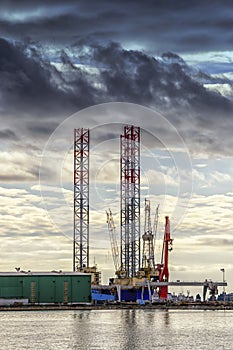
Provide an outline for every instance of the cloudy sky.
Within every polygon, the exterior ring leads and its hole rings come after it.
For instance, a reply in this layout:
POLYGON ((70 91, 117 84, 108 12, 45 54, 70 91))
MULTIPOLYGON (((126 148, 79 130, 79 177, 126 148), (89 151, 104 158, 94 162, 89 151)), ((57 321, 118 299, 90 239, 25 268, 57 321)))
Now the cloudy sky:
POLYGON ((91 131, 91 218, 90 229, 91 263, 96 262, 102 271, 104 283, 114 272, 104 210, 111 206, 117 225, 119 218, 119 136, 125 124, 135 124, 142 128, 142 172, 141 205, 143 233, 143 203, 145 196, 151 199, 152 213, 160 203, 160 218, 156 256, 160 259, 165 214, 170 215, 174 249, 171 255, 171 280, 202 280, 206 278, 222 280, 221 268, 225 268, 230 290, 233 290, 233 254, 232 215, 233 193, 232 183, 233 171, 233 63, 233 7, 231 1, 199 0, 193 1, 173 0, 117 1, 21 1, 0 1, 0 160, 1 164, 0 183, 0 200, 1 271, 12 271, 17 265, 26 270, 72 270, 72 220, 73 170, 72 147, 74 127, 89 127, 91 131))

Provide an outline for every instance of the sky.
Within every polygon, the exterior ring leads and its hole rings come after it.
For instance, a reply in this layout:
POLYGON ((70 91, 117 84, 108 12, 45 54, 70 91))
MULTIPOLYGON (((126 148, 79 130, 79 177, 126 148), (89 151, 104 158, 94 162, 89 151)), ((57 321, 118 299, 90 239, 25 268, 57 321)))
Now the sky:
POLYGON ((170 280, 202 281, 206 278, 221 281, 223 277, 220 269, 224 267, 229 291, 233 291, 233 256, 232 215, 233 193, 232 183, 233 171, 233 108, 233 29, 233 7, 231 1, 136 0, 116 1, 22 1, 1 1, 0 12, 0 196, 1 271, 12 271, 17 267, 33 271, 72 270, 73 202, 73 128, 89 127, 91 132, 90 185, 90 264, 96 263, 101 271, 104 283, 115 274, 106 222, 106 209, 112 208, 119 235, 119 136, 127 124, 140 126, 142 135, 141 148, 141 230, 143 234, 144 212, 144 198, 150 198, 152 215, 159 203, 160 210, 155 257, 160 260, 165 214, 171 218, 171 234, 174 239, 174 248, 170 256, 170 280))

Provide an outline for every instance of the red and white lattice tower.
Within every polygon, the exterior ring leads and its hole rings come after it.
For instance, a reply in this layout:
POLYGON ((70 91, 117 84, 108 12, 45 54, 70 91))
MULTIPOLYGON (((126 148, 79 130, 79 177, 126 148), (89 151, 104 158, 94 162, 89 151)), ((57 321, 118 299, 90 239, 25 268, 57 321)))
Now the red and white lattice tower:
POLYGON ((74 130, 74 230, 73 253, 73 271, 81 271, 85 267, 89 267, 89 152, 90 134, 89 129, 79 128, 74 130))
POLYGON ((128 277, 135 277, 140 268, 140 128, 132 126, 124 126, 124 133, 120 138, 120 147, 121 157, 120 161, 121 191, 121 266, 128 277))

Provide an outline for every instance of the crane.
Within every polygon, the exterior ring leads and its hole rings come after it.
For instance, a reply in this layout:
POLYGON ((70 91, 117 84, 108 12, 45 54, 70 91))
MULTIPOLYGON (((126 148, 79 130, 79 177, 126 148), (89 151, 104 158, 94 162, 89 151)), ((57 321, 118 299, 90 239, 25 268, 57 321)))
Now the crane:
POLYGON ((120 265, 119 258, 120 258, 119 253, 118 243, 117 242, 116 229, 112 212, 110 209, 107 211, 106 212, 107 217, 108 231, 109 233, 111 246, 113 261, 115 269, 115 274, 116 274, 118 278, 125 277, 125 272, 120 265))
MULTIPOLYGON (((173 239, 171 239, 170 234, 170 221, 168 216, 166 216, 165 219, 165 228, 163 246, 161 261, 161 264, 156 265, 159 272, 159 282, 168 282, 169 278, 168 259, 168 255, 172 248, 173 239)), ((167 299, 168 291, 168 285, 159 287, 159 297, 162 299, 167 299)))
POLYGON ((155 240, 157 232, 158 227, 159 213, 159 203, 156 208, 154 219, 153 228, 154 236, 154 240, 155 240))

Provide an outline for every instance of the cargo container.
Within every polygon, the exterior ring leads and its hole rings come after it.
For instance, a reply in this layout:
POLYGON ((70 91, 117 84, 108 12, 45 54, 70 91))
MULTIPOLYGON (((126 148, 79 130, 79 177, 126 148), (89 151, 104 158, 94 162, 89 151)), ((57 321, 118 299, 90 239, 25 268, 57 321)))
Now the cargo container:
POLYGON ((16 300, 21 299, 27 299, 29 304, 68 304, 91 303, 91 274, 87 274, 74 272, 26 272, 18 271, 20 272, 7 273, 9 272, 0 273, 0 299, 16 300))

